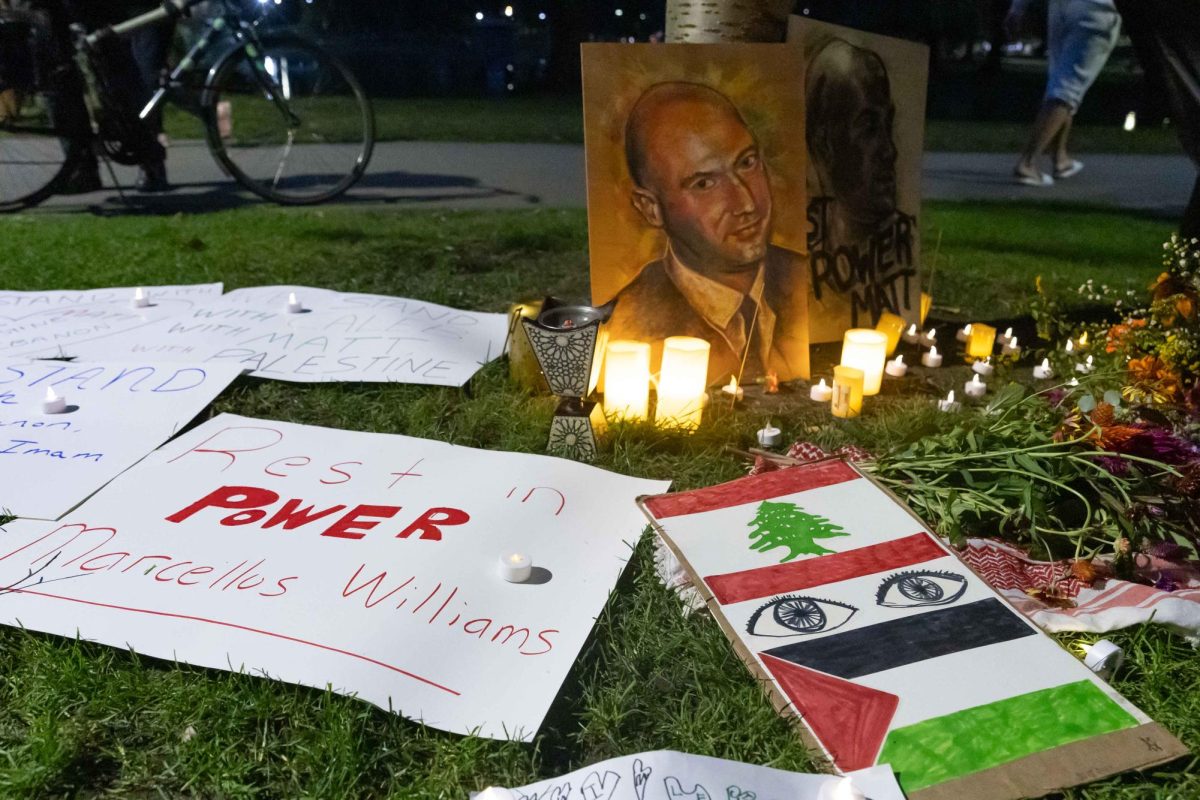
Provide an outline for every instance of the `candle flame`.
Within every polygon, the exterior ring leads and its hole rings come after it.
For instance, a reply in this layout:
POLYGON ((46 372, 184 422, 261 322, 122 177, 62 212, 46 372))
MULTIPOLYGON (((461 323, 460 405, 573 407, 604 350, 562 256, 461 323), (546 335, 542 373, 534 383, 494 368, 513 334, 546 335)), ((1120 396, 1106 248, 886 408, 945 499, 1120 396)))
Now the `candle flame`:
POLYGON ((902 354, 898 354, 894 360, 896 364, 900 365, 904 363, 903 360, 903 356, 902 354))
POLYGON ((949 390, 947 397, 947 402, 952 404, 955 400, 955 394, 954 390, 949 390))
POLYGON ((1082 346, 1086 346, 1088 342, 1088 333, 1085 331, 1079 338, 1079 344, 1082 346))
POLYGON ((1091 367, 1093 364, 1093 356, 1089 355, 1088 357, 1087 355, 1086 362, 1087 366, 1091 367))
POLYGON ((297 296, 295 292, 289 292, 288 303, 290 305, 294 305, 298 304, 297 296))
POLYGON ((907 332, 909 336, 916 335, 917 331, 917 327, 915 324, 911 324, 907 332))
POLYGON ((938 354, 936 346, 931 346, 930 349, 930 355, 933 356, 939 355, 938 354))
POLYGON ((979 384, 981 383, 980 376, 977 372, 973 377, 972 382, 974 384, 979 384))
POLYGON ((933 339, 936 337, 936 333, 935 329, 930 328, 926 334, 927 338, 933 339))
POLYGON ((738 384, 737 380, 735 376, 731 376, 730 381, 726 388, 731 393, 736 393, 738 388, 738 384))
POLYGON ((509 559, 511 563, 516 564, 520 563, 523 559, 522 555, 514 553, 515 554, 510 555, 509 559))
POLYGON ((1048 358, 1044 358, 1041 367, 1046 370, 1050 369, 1050 364, 1048 358))
POLYGON ((1012 338, 1013 334, 1013 330, 1011 326, 1005 329, 1004 338, 1012 338))
POLYGON ((1068 339, 1067 343, 1066 341, 1065 351, 1069 353, 1074 350, 1074 345, 1072 341, 1068 339))
POLYGON ((1010 339, 1009 347, 1012 349, 1016 349, 1018 345, 1018 337, 1014 336, 1010 339))
POLYGON ((145 299, 145 293, 143 287, 139 287, 135 289, 134 300, 140 301, 145 299))
POLYGON ((821 378, 819 383, 819 387, 822 388, 827 388, 826 382, 824 378, 821 378))
POLYGON ((52 387, 47 387, 46 395, 45 398, 46 402, 53 402, 59 399, 58 395, 54 391, 52 387))
POLYGON ((973 324, 969 323, 964 326, 963 330, 964 334, 969 335, 973 332, 973 324))

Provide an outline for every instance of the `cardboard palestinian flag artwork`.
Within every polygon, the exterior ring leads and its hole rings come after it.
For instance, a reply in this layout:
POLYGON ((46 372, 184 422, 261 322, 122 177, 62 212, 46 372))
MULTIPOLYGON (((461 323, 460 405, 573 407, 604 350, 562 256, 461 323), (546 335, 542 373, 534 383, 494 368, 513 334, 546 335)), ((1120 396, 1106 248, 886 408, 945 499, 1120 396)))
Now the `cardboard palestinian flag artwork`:
POLYGON ((643 498, 640 503, 664 540, 694 579, 716 620, 779 709, 803 722, 805 738, 844 772, 890 763, 908 796, 923 800, 964 797, 1001 799, 1035 796, 1116 773, 1162 763, 1188 752, 1184 746, 991 590, 894 497, 844 461, 827 461, 746 478, 696 491, 643 498))

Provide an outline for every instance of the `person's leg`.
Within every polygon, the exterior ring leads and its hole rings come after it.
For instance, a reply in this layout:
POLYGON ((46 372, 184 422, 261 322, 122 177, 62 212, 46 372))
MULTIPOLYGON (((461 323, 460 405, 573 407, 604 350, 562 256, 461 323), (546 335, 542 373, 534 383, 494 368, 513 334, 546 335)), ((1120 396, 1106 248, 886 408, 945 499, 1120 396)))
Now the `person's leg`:
MULTIPOLYGON (((129 44, 141 87, 142 106, 149 101, 158 85, 161 73, 166 64, 169 48, 174 32, 174 21, 139 29, 129 36, 129 44)), ((166 191, 169 187, 165 166, 166 148, 161 146, 163 127, 162 105, 160 105, 145 121, 148 128, 160 145, 156 150, 157 158, 148 158, 140 167, 136 185, 140 191, 166 191)))
POLYGON ((1069 126, 1072 114, 1071 107, 1060 100, 1049 98, 1043 102, 1035 120, 1033 132, 1023 152, 1015 170, 1016 175, 1036 178, 1042 174, 1037 162, 1056 139, 1065 126, 1069 126))
POLYGON ((1067 145, 1073 122, 1073 115, 1069 115, 1057 134, 1053 142, 1054 148, 1053 160, 1055 172, 1060 174, 1070 169, 1073 160, 1069 154, 1067 145))
POLYGON ((1047 10, 1047 91, 1034 122, 1031 134, 1014 170, 1014 174, 1021 182, 1033 185, 1047 185, 1052 182, 1040 169, 1038 162, 1070 114, 1070 109, 1063 110, 1060 103, 1052 96, 1052 90, 1057 80, 1056 76, 1062 56, 1062 50, 1066 32, 1065 16, 1066 0, 1050 0, 1047 10))

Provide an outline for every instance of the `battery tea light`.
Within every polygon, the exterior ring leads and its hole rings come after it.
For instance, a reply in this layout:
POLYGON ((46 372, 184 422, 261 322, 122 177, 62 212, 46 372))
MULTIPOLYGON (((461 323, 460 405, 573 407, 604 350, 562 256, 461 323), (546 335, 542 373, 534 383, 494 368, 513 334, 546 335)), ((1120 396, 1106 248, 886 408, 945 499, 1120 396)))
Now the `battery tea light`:
POLYGON ((921 337, 916 324, 912 324, 902 335, 902 339, 907 343, 911 344, 915 344, 919 343, 921 337))
POLYGON ((150 298, 142 287, 135 288, 135 290, 133 298, 131 302, 132 307, 137 308, 146 308, 151 306, 150 298))
POLYGON ((937 368, 941 366, 943 361, 943 356, 938 353, 936 346, 931 346, 929 351, 923 354, 921 358, 922 364, 926 367, 933 368, 937 368))
POLYGON ((931 347, 936 343, 936 329, 931 328, 920 337, 919 341, 922 346, 931 347))
POLYGON ((810 391, 810 398, 814 401, 823 403, 827 403, 831 401, 833 389, 826 383, 825 378, 821 378, 818 385, 811 386, 810 391))
POLYGON ((519 553, 509 553, 501 556, 499 560, 498 569, 500 576, 506 581, 512 583, 521 583, 526 581, 531 577, 533 564, 531 558, 527 555, 519 553))
POLYGON ((967 342, 973 329, 973 324, 968 323, 956 332, 956 340, 960 342, 967 342))
POLYGON ((42 410, 44 414, 58 414, 65 413, 67 409, 67 404, 65 398, 56 394, 52 387, 47 387, 45 398, 42 404, 42 410))
POLYGON ((301 313, 305 310, 303 304, 299 301, 295 292, 290 292, 288 298, 286 305, 286 309, 287 313, 301 313))
POLYGON ((955 400, 955 394, 954 390, 950 390, 946 398, 938 401, 938 407, 941 412, 955 412, 961 410, 961 404, 955 400))
POLYGON ((877 330, 859 328, 847 330, 844 335, 840 363, 844 366, 852 367, 862 371, 864 377, 862 390, 863 396, 872 396, 879 393, 887 354, 887 335, 877 330))
POLYGON ((990 357, 985 359, 975 361, 972 365, 972 370, 979 375, 985 377, 990 377, 994 372, 994 368, 990 361, 990 357))
POLYGON ((888 376, 900 378, 906 376, 908 365, 903 362, 903 355, 897 355, 895 359, 887 362, 885 366, 885 371, 888 376))
POLYGON ((1054 373, 1048 358, 1044 358, 1041 364, 1033 366, 1033 378, 1041 380, 1048 379, 1053 377, 1054 373))
POLYGON ((1095 369, 1093 356, 1089 355, 1084 363, 1077 363, 1075 367, 1076 371, 1085 374, 1090 374, 1095 369))
POLYGON ((987 389, 987 384, 983 382, 978 374, 974 374, 971 380, 964 383, 964 392, 969 398, 976 399, 983 397, 987 389))

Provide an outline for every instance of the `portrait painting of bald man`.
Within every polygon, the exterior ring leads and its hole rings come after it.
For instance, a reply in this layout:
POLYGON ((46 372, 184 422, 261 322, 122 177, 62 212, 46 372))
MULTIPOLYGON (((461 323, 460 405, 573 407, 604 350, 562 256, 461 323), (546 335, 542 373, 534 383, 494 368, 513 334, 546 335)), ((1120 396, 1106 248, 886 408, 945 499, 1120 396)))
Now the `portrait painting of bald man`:
POLYGON ((808 145, 808 245, 812 275, 812 335, 815 342, 840 340, 846 327, 872 326, 884 310, 899 314, 911 322, 919 322, 920 286, 920 182, 929 51, 924 45, 793 16, 789 24, 788 42, 802 49, 805 55, 806 137, 808 145))
POLYGON ((805 161, 802 64, 799 51, 779 45, 594 45, 583 46, 585 137, 587 159, 589 235, 593 303, 617 301, 609 326, 609 338, 648 341, 652 347, 652 371, 657 371, 664 339, 675 335, 704 338, 711 344, 708 383, 725 383, 734 375, 747 382, 773 371, 781 380, 808 376, 808 294, 811 283, 805 252, 805 161))

